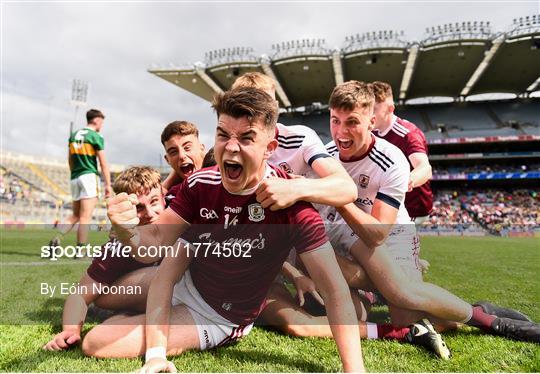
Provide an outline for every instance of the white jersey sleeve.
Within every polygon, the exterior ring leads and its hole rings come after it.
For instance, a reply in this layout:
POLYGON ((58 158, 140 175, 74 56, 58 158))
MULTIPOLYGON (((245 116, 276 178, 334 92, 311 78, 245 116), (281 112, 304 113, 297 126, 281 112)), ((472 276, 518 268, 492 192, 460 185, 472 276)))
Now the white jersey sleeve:
POLYGON ((381 176, 381 182, 379 190, 376 195, 376 198, 392 206, 398 210, 404 202, 406 193, 408 189, 408 185, 410 173, 409 169, 410 167, 404 155, 400 152, 394 152, 390 155, 386 154, 388 148, 380 151, 375 147, 372 153, 374 158, 382 160, 381 163, 386 161, 390 166, 381 176), (389 163, 390 159, 393 163, 389 163))
POLYGON ((317 158, 331 157, 329 153, 326 149, 320 138, 312 128, 305 127, 305 136, 303 140, 302 147, 304 161, 310 166, 317 158))
POLYGON ((325 145, 325 148, 328 153, 333 157, 335 157, 338 152, 337 147, 335 144, 335 142, 333 140, 331 141, 325 145))

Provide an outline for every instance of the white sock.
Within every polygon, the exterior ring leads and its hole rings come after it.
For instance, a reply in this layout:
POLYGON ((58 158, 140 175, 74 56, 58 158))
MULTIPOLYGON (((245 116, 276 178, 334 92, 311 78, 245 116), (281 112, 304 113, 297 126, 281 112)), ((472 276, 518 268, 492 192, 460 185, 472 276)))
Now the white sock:
POLYGON ((467 318, 466 318, 461 322, 464 324, 468 323, 472 318, 473 314, 473 307, 471 304, 470 307, 467 318))
POLYGON ((377 324, 368 322, 366 322, 367 332, 367 338, 370 339, 378 339, 378 333, 377 324))

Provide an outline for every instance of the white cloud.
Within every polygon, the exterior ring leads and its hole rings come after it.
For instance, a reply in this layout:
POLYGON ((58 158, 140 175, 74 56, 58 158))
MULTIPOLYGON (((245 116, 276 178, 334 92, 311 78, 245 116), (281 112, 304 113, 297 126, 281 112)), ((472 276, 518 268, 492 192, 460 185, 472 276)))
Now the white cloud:
MULTIPOLYGON (((151 63, 184 63, 202 60, 205 51, 224 47, 251 46, 259 53, 268 53, 272 43, 308 37, 325 38, 331 48, 341 46, 346 35, 381 29, 405 30, 409 39, 420 39, 425 27, 451 22, 488 19, 496 30, 505 30, 513 18, 537 12, 537 3, 458 3, 454 2, 416 3, 274 3, 135 3, 8 3, 3 5, 2 32, 3 53, 2 60, 3 127, 2 140, 4 148, 23 152, 64 157, 68 127, 73 115, 73 109, 69 103, 72 78, 87 80, 90 84, 88 106, 102 109, 107 117, 104 132, 109 161, 119 163, 158 163, 161 147, 159 136, 162 128, 172 120, 183 119, 197 123, 201 128, 201 138, 210 147, 213 140, 215 117, 207 102, 146 72, 151 63)), ((77 125, 84 125, 84 108, 78 114, 77 125)))

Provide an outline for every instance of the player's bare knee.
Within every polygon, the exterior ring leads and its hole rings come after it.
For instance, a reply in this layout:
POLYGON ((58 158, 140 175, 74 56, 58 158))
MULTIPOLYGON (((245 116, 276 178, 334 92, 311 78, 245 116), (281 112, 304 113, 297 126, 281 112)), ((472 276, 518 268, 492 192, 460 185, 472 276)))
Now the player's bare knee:
POLYGON ((289 325, 285 325, 283 329, 285 334, 290 336, 297 337, 304 337, 309 336, 305 325, 297 324, 293 324, 295 325, 287 324, 289 325))
POLYGON ((99 343, 97 333, 96 335, 93 328, 84 338, 81 345, 81 348, 84 355, 90 357, 101 357, 99 356, 98 356, 100 345, 99 343))
POLYGON ((102 325, 98 325, 89 331, 86 335, 82 342, 81 348, 85 356, 99 358, 111 358, 110 350, 106 348, 112 343, 105 338, 111 335, 106 332, 102 325))

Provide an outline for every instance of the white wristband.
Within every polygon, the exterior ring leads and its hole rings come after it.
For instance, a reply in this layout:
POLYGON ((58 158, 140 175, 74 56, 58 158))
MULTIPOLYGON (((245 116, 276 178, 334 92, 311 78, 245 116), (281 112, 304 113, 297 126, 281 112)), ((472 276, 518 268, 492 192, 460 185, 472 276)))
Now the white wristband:
POLYGON ((145 354, 145 362, 147 362, 152 359, 155 358, 161 358, 166 359, 166 351, 165 347, 159 346, 158 347, 154 347, 147 350, 145 354))

